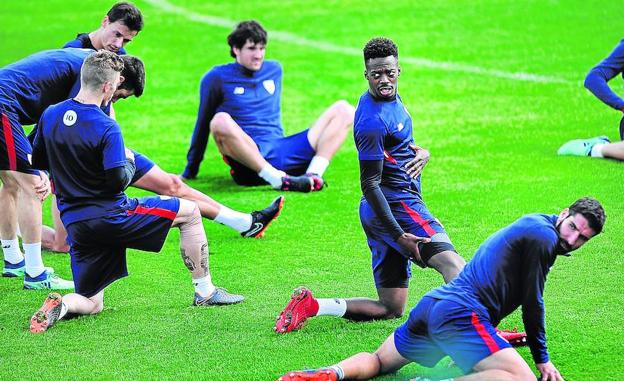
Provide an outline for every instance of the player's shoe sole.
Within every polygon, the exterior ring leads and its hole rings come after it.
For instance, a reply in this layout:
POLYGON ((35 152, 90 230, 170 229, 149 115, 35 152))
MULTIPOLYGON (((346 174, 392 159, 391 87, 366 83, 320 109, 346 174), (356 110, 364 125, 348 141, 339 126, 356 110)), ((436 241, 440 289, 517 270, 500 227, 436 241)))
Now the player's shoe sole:
POLYGON ((337 377, 335 373, 328 369, 319 369, 321 370, 299 371, 289 372, 280 377, 277 381, 337 381, 337 377))
POLYGON ((263 237, 266 230, 269 226, 281 213, 284 204, 285 198, 284 196, 279 196, 268 207, 261 211, 252 212, 253 220, 251 228, 247 231, 241 233, 241 236, 248 238, 259 238, 263 237))
POLYGON ((276 333, 281 334, 290 332, 301 329, 304 325, 307 319, 312 316, 305 311, 305 306, 301 305, 309 298, 313 298, 310 290, 304 287, 299 287, 293 291, 293 293, 289 302, 282 312, 277 317, 275 325, 273 329, 276 333), (296 311, 300 308, 304 308, 304 311, 296 311))
POLYGON ((43 305, 32 317, 30 321, 30 333, 42 333, 54 325, 59 318, 62 307, 62 298, 60 294, 56 293, 50 293, 45 300, 43 305))

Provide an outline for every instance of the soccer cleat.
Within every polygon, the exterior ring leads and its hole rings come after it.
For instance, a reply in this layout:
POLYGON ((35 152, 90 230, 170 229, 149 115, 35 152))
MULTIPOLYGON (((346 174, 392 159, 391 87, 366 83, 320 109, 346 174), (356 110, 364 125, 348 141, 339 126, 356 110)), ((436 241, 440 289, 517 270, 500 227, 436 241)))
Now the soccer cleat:
POLYGON ((496 329, 497 334, 507 341, 513 346, 515 347, 519 346, 523 346, 527 344, 527 336, 525 332, 518 332, 517 328, 510 330, 501 330, 497 328, 496 329))
POLYGON ((284 196, 279 196, 266 208, 260 211, 255 211, 251 213, 252 217, 252 223, 250 229, 241 233, 241 236, 247 238, 261 238, 271 222, 279 216, 284 203, 284 196))
POLYGON ((322 190, 325 185, 324 180, 319 176, 315 174, 307 174, 300 176, 293 176, 287 175, 282 178, 282 183, 281 190, 288 191, 292 191, 308 193, 309 192, 322 190))
POLYGON ((587 139, 580 139, 572 140, 566 143, 560 147, 558 151, 557 150, 558 155, 577 156, 590 156, 592 148, 596 144, 604 144, 611 143, 607 136, 600 136, 595 138, 587 139))
POLYGON ((314 298, 310 290, 304 287, 300 287, 295 289, 288 304, 277 318, 274 328, 273 328, 276 333, 288 333, 302 328, 307 319, 314 316, 318 313, 318 303, 314 298))
POLYGON ((204 298, 195 292, 193 305, 196 306, 226 305, 236 304, 242 302, 245 298, 241 295, 231 294, 227 292, 224 288, 216 288, 213 294, 209 297, 204 298))
POLYGON ((280 377, 277 381, 337 381, 338 377, 334 371, 330 369, 319 369, 317 370, 310 370, 289 372, 280 377))
POLYGON ((4 265, 2 275, 4 277, 23 277, 25 273, 25 260, 23 260, 17 264, 13 264, 5 260, 4 261, 4 265))
POLYGON ((24 289, 38 290, 42 289, 59 290, 65 290, 74 289, 74 282, 62 279, 56 275, 53 268, 46 267, 44 272, 39 275, 35 277, 31 277, 27 272, 25 273, 24 284, 24 289))
POLYGON ((62 298, 60 294, 56 293, 50 293, 45 300, 43 305, 32 317, 30 321, 30 333, 41 333, 45 331, 55 324, 59 319, 62 307, 62 298))

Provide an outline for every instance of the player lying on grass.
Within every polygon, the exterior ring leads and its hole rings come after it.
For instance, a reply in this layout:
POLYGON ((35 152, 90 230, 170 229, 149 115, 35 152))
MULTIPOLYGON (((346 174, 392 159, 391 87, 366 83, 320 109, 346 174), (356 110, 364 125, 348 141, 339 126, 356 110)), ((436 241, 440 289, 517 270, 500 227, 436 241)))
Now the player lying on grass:
POLYGON ((35 333, 43 332, 68 313, 87 315, 102 312, 104 289, 111 283, 127 275, 126 248, 157 252, 162 248, 170 227, 180 228, 180 248, 182 259, 192 275, 195 290, 194 305, 233 304, 243 300, 242 296, 228 294, 224 289, 216 288, 212 283, 208 265, 208 246, 198 206, 192 201, 166 196, 155 196, 139 199, 127 197, 124 193, 134 174, 135 166, 133 153, 125 148, 119 125, 99 108, 110 101, 118 86, 125 79, 120 76, 124 65, 122 59, 114 53, 103 50, 92 54, 84 61, 81 72, 81 88, 76 97, 50 107, 42 115, 33 145, 33 167, 51 171, 55 184, 58 204, 62 220, 67 229, 71 247, 71 262, 76 292, 62 297, 55 293, 48 295, 41 309, 31 318, 30 330, 35 333))
POLYGON ((312 371, 289 372, 280 377, 280 381, 331 381, 347 379, 361 380, 396 371, 411 361, 431 368, 447 354, 467 375, 453 379, 457 381, 533 381, 535 376, 526 362, 508 343, 497 334, 494 327, 506 316, 522 305, 522 316, 532 356, 543 381, 563 381, 563 377, 551 361, 547 348, 544 321, 545 317, 543 293, 547 275, 559 255, 567 256, 602 231, 606 215, 599 202, 590 198, 581 198, 557 215, 534 214, 526 215, 489 237, 478 249, 473 258, 453 281, 426 294, 410 313, 408 320, 391 334, 375 353, 359 353, 331 367, 312 371))
POLYGON ((188 179, 196 178, 200 164, 203 159, 210 132, 212 131, 216 145, 231 169, 230 174, 237 184, 247 186, 269 184, 276 189, 305 192, 322 190, 324 184, 323 175, 330 161, 342 144, 353 121, 354 108, 344 100, 338 101, 328 108, 310 128, 285 138, 280 119, 280 99, 282 88, 282 67, 277 61, 265 61, 265 50, 267 42, 267 32, 257 21, 242 21, 228 37, 231 55, 236 62, 214 67, 201 80, 199 112, 187 157, 187 165, 181 177, 188 179))
MULTIPOLYGON (((420 175, 429 159, 429 151, 414 145, 411 117, 397 92, 400 69, 398 65, 398 48, 390 39, 376 38, 368 42, 364 49, 365 75, 370 87, 360 99, 356 113, 354 132, 360 165, 361 185, 363 196, 360 205, 360 219, 366 235, 373 259, 373 274, 379 300, 361 298, 349 299, 332 298, 326 299, 314 299, 310 290, 301 287, 295 290, 289 303, 277 319, 275 329, 276 333, 286 333, 300 328, 309 317, 326 315, 342 317, 352 320, 392 319, 402 316, 406 305, 412 261, 421 267, 432 267, 441 274, 447 283, 463 269, 465 262, 457 253, 442 225, 428 210, 421 197, 420 175)), ((503 331, 502 335, 515 344, 522 345, 525 334, 514 331, 503 331)))
MULTIPOLYGON (((602 102, 620 112, 624 112, 624 100, 613 91, 609 86, 607 82, 620 74, 624 73, 624 40, 622 40, 610 54, 587 74, 585 81, 585 87, 591 91, 602 102)), ((598 137, 587 139, 577 139, 569 141, 559 148, 558 155, 586 156, 619 160, 624 160, 624 141, 611 143, 607 136, 598 136, 598 137)), ((620 140, 624 140, 624 117, 622 117, 619 128, 620 140)))
MULTIPOLYGON (((239 232, 243 237, 258 238, 262 236, 268 226, 280 213, 284 200, 281 196, 277 198, 265 209, 248 213, 243 213, 232 209, 218 202, 207 195, 183 183, 177 175, 167 173, 146 156, 134 151, 136 165, 136 172, 131 185, 157 194, 166 195, 193 200, 198 204, 202 216, 227 226, 239 232)), ((122 47, 136 36, 143 26, 141 12, 134 6, 127 3, 117 3, 109 11, 102 22, 101 28, 88 34, 84 33, 79 34, 76 39, 68 42, 64 47, 76 47, 88 49, 104 49, 121 54, 126 54, 122 47)), ((60 220, 58 210, 54 201, 51 208, 55 229, 44 227, 42 235, 43 247, 52 251, 65 252, 69 250, 66 240, 67 235, 60 220)), ((144 83, 144 70, 142 64, 137 70, 137 88, 143 89, 144 83)), ((121 99, 134 94, 128 93, 123 97, 117 97, 113 100, 121 99)), ((115 116, 111 106, 109 115, 115 116)), ((125 71, 131 70, 126 64, 125 71)), ((134 92, 135 97, 141 95, 134 92)), ((128 78, 126 73, 121 73, 128 78)))

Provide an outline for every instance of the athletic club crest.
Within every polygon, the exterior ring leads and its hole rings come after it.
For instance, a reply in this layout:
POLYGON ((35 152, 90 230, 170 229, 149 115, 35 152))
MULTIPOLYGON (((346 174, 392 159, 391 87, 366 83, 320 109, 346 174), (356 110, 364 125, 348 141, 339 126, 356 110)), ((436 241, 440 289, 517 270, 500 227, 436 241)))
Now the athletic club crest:
POLYGON ((275 83, 272 79, 270 80, 264 80, 262 83, 264 88, 272 95, 274 94, 275 90, 275 83))

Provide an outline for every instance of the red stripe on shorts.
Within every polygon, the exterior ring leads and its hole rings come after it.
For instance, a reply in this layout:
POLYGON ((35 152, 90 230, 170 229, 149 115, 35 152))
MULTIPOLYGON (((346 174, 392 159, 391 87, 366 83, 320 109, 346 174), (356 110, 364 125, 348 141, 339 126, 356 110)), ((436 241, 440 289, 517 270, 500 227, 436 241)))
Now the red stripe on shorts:
POLYGON ((166 218, 173 221, 177 217, 177 213, 170 210, 159 208, 148 208, 140 205, 134 210, 130 210, 126 212, 130 215, 135 214, 144 214, 157 216, 161 217, 166 218))
POLYGON ((430 225, 428 221, 424 220, 420 214, 414 210, 409 207, 405 202, 401 202, 404 208, 413 220, 421 226, 430 237, 436 234, 436 232, 430 225))
POLYGON ((477 314, 473 311, 471 322, 477 332, 484 341, 488 347, 491 353, 494 353, 500 350, 499 346, 479 320, 477 314))
POLYGON ((13 134, 10 122, 6 114, 2 113, 2 123, 4 136, 7 150, 7 154, 9 163, 9 170, 13 171, 17 170, 16 159, 15 147, 14 143, 13 134))

